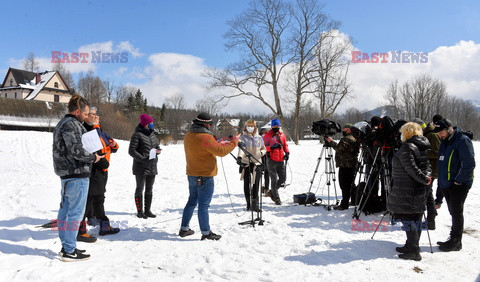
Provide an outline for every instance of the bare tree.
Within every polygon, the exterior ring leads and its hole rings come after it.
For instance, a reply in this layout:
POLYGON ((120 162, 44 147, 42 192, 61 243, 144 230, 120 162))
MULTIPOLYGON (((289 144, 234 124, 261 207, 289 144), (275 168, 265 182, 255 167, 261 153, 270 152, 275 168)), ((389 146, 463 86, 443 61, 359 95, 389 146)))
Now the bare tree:
POLYGON ((182 93, 178 92, 177 93, 170 97, 165 100, 165 103, 168 108, 175 110, 182 110, 186 109, 187 106, 184 95, 182 93))
POLYGON ((315 96, 319 99, 319 103, 320 117, 327 118, 334 114, 337 108, 344 99, 347 98, 350 91, 350 86, 348 80, 348 73, 350 61, 346 55, 352 47, 351 39, 347 36, 340 36, 338 30, 330 30, 323 33, 320 39, 320 43, 316 51, 317 61, 317 75, 318 77, 315 96))
POLYGON ((324 34, 338 28, 339 24, 338 22, 330 20, 329 17, 322 12, 322 7, 316 0, 297 0, 295 5, 292 9, 293 20, 291 32, 292 36, 291 43, 292 62, 287 80, 287 91, 293 93, 295 98, 293 120, 294 118, 294 124, 292 137, 295 143, 298 145, 300 129, 300 113, 302 106, 302 98, 306 95, 312 94, 316 92, 315 86, 320 78, 320 71, 317 56, 317 52, 327 38, 324 34))
POLYGON ((212 79, 206 89, 211 90, 219 88, 227 88, 233 90, 233 94, 222 94, 219 101, 242 96, 252 97, 260 101, 276 115, 283 122, 284 116, 279 89, 279 82, 282 71, 289 62, 284 45, 287 29, 290 19, 289 5, 281 0, 261 0, 250 2, 250 7, 232 20, 227 22, 229 28, 225 35, 227 50, 237 50, 242 54, 239 62, 229 65, 225 70, 207 69, 204 75, 212 79))
POLYGON ((93 105, 100 108, 100 104, 106 100, 106 90, 104 85, 102 81, 99 77, 94 75, 93 71, 90 71, 86 74, 81 73, 78 83, 78 92, 88 100, 93 105))
POLYGON ((411 120, 417 117, 426 120, 430 120, 435 114, 439 112, 447 96, 445 84, 439 80, 425 74, 416 77, 411 81, 406 82, 400 86, 397 80, 391 84, 386 93, 385 97, 388 103, 393 106, 396 117, 407 120, 411 120))
POLYGON ((25 70, 32 72, 38 72, 39 68, 39 64, 33 52, 29 52, 26 58, 24 59, 23 64, 25 70))
POLYGON ((113 99, 113 95, 114 96, 116 92, 118 87, 113 81, 109 79, 105 79, 104 81, 103 79, 103 85, 105 89, 106 98, 106 102, 110 104, 113 99))
POLYGON ((57 71, 61 76, 68 87, 72 92, 75 92, 76 86, 75 81, 70 71, 66 68, 64 64, 59 63, 55 63, 53 67, 53 71, 57 71))
POLYGON ((205 112, 211 114, 209 115, 213 115, 219 112, 220 108, 219 103, 216 102, 213 98, 209 97, 205 97, 205 98, 198 100, 195 105, 195 109, 199 112, 205 112))
POLYGON ((116 106, 121 105, 126 105, 129 97, 134 95, 137 89, 133 87, 123 85, 116 88, 114 96, 114 100, 113 100, 116 106))

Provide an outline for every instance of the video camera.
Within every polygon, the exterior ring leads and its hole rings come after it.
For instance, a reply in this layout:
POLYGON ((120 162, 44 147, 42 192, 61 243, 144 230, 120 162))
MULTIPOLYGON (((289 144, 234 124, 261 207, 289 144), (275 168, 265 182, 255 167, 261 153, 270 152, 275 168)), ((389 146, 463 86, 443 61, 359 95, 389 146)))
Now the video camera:
POLYGON ((331 136, 336 134, 337 133, 341 132, 341 127, 339 123, 327 119, 323 119, 318 121, 313 122, 312 127, 312 132, 318 135, 323 136, 331 136))

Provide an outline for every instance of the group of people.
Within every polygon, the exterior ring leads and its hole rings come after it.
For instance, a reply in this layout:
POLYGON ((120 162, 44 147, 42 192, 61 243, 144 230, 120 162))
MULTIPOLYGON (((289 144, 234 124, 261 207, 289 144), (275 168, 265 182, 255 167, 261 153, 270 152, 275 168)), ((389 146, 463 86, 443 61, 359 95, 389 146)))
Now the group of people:
MULTIPOLYGON (((121 229, 112 227, 104 209, 105 194, 111 153, 115 153, 119 147, 117 142, 101 129, 96 107, 91 107, 85 98, 75 95, 68 102, 68 113, 56 126, 53 136, 53 160, 55 172, 61 179, 61 202, 57 218, 59 234, 62 245, 60 255, 63 261, 85 260, 91 256, 84 251, 76 248, 76 241, 93 243, 98 239, 85 232, 87 223, 100 226, 99 236, 118 233, 121 229), (83 134, 96 129, 103 148, 92 153, 85 150, 82 141, 83 134)), ((198 216, 202 235, 201 240, 219 240, 221 236, 214 233, 210 230, 208 209, 213 195, 214 185, 213 177, 217 174, 216 156, 222 157, 232 152, 237 146, 240 138, 245 145, 247 151, 253 154, 255 161, 239 151, 238 160, 242 170, 246 188, 250 186, 250 182, 254 183, 252 191, 245 189, 247 208, 259 211, 258 196, 260 181, 265 162, 271 179, 271 198, 277 204, 281 204, 277 189, 285 182, 284 160, 288 160, 289 152, 285 135, 280 130, 280 123, 278 119, 272 120, 272 129, 261 138, 255 121, 249 120, 245 125, 243 135, 230 138, 229 142, 219 142, 210 129, 212 122, 211 116, 203 112, 196 117, 184 139, 185 154, 187 163, 186 170, 189 186, 189 198, 183 212, 179 236, 183 237, 195 234, 188 225, 198 204, 198 216)), ((133 160, 132 170, 136 180, 136 187, 134 195, 137 217, 145 219, 157 217, 151 210, 155 177, 158 173, 157 168, 158 156, 161 152, 160 144, 154 132, 154 119, 147 114, 141 114, 139 122, 131 138, 128 151, 133 160)))
MULTIPOLYGON (((473 171, 475 167, 474 149, 470 137, 458 127, 454 127, 450 121, 436 114, 428 125, 422 120, 417 118, 410 122, 405 123, 399 130, 402 145, 392 155, 391 160, 386 160, 391 167, 392 185, 389 191, 382 191, 385 197, 387 211, 391 213, 395 220, 401 221, 407 236, 405 246, 395 248, 400 253, 399 257, 404 259, 421 260, 419 241, 423 224, 422 217, 426 218, 426 225, 429 230, 436 230, 435 217, 445 197, 449 212, 452 218, 452 224, 449 240, 437 242, 441 251, 458 251, 462 249, 462 235, 464 226, 463 209, 466 198, 473 182, 473 171), (433 182, 437 178, 436 200, 433 193, 433 182), (427 215, 423 214, 427 209, 427 215)), ((345 124, 343 128, 343 136, 338 143, 328 136, 325 141, 336 150, 335 158, 338 169, 340 187, 342 191, 342 202, 333 209, 340 210, 348 209, 349 205, 356 201, 354 185, 357 160, 360 145, 352 134, 352 124, 345 124)), ((371 124, 373 128, 380 125, 381 120, 372 118, 371 124)))
MULTIPOLYGON (((387 210, 403 223, 407 236, 405 246, 396 248, 400 257, 406 259, 421 260, 419 244, 422 217, 427 205, 429 229, 434 229, 436 210, 441 204, 441 194, 445 197, 453 221, 449 239, 439 243, 441 251, 457 251, 462 249, 463 217, 463 206, 472 183, 475 164, 473 147, 470 138, 448 120, 436 115, 433 121, 427 125, 419 120, 404 124, 400 129, 402 144, 392 159, 393 185, 388 193, 387 210), (438 177, 437 200, 433 199, 432 182, 438 177)), ((96 221, 100 226, 99 236, 118 233, 120 229, 111 227, 103 207, 111 153, 116 153, 118 145, 100 126, 96 108, 90 106, 87 100, 77 95, 68 102, 68 113, 56 126, 53 136, 53 158, 55 173, 61 177, 61 203, 57 218, 59 234, 62 245, 60 255, 63 261, 85 260, 91 256, 76 248, 76 241, 93 242, 97 239, 87 234, 85 222, 96 221), (91 130, 96 130, 102 144, 102 149, 91 154, 82 147, 82 135, 91 130), (80 228, 69 228, 74 223, 82 222, 80 228)), ((209 223, 209 208, 214 190, 214 178, 217 174, 217 156, 223 157, 232 152, 239 144, 242 148, 236 157, 244 183, 244 192, 248 210, 260 212, 259 200, 261 176, 265 175, 265 188, 276 205, 281 205, 278 189, 285 185, 286 172, 285 166, 290 154, 285 134, 280 130, 281 125, 279 119, 273 119, 269 130, 259 130, 254 120, 247 120, 241 135, 232 137, 226 142, 219 142, 211 130, 212 118, 208 113, 201 113, 193 121, 184 139, 184 146, 186 161, 186 172, 189 185, 189 197, 183 211, 178 236, 183 237, 193 235, 195 231, 188 227, 195 209, 198 205, 198 217, 202 240, 219 240, 222 236, 212 232, 209 223)), ((157 217, 151 211, 153 186, 157 172, 158 155, 162 152, 154 132, 154 118, 143 113, 131 139, 128 152, 133 158, 132 170, 136 180, 136 187, 134 195, 137 217, 146 219, 157 217)), ((337 144, 330 136, 325 141, 336 150, 335 160, 339 171, 339 180, 342 193, 342 200, 335 210, 347 210, 351 199, 356 198, 351 193, 357 167, 357 157, 360 147, 352 132, 353 125, 347 123, 343 128, 343 136, 337 144)))

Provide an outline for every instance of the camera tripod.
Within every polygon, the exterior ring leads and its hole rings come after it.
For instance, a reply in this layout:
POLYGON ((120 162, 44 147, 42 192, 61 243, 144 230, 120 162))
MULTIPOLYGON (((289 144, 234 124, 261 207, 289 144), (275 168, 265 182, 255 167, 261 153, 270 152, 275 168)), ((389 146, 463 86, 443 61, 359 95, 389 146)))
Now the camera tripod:
MULTIPOLYGON (((366 204, 369 199, 374 188, 378 183, 379 179, 383 186, 382 191, 382 197, 384 200, 385 206, 388 199, 388 193, 390 192, 392 181, 390 164, 388 158, 392 152, 390 148, 382 147, 378 147, 369 171, 365 171, 365 182, 360 181, 358 187, 363 188, 362 195, 358 199, 358 192, 356 195, 355 209, 352 217, 358 220, 366 204), (380 157, 380 164, 376 163, 380 157), (363 183, 364 187, 361 186, 363 183)), ((365 160, 370 152, 368 148, 362 150, 363 159, 365 160)), ((364 162, 360 167, 360 179, 364 169, 368 165, 364 162)))
POLYGON ((338 200, 336 188, 335 164, 333 157, 333 150, 331 146, 326 143, 323 146, 319 156, 317 162, 313 176, 310 182, 310 186, 307 195, 310 195, 314 180, 319 168, 321 160, 325 155, 325 168, 324 172, 326 176, 327 194, 327 204, 322 204, 326 209, 330 211, 332 206, 338 205, 338 200), (333 181, 334 190, 335 196, 335 200, 334 204, 331 204, 330 188, 332 179, 333 181))

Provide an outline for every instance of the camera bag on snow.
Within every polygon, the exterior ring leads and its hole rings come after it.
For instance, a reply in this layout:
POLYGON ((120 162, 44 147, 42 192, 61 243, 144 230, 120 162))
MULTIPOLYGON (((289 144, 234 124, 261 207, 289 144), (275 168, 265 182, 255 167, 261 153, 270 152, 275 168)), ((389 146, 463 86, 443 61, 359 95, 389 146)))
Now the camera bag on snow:
POLYGON ((308 192, 306 193, 299 194, 293 195, 294 204, 295 203, 296 203, 300 205, 305 205, 309 204, 313 205, 319 200, 321 201, 321 199, 318 199, 317 198, 314 193, 308 192))

